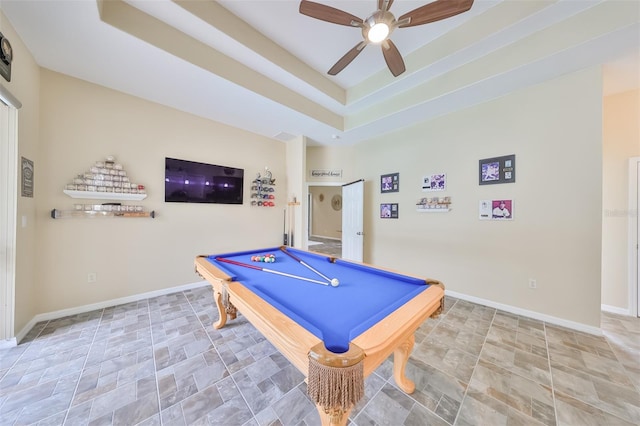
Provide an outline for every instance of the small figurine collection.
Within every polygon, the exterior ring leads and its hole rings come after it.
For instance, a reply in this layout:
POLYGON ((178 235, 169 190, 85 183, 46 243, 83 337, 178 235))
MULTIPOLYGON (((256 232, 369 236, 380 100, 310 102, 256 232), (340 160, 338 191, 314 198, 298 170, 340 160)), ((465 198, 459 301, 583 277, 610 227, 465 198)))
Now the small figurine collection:
POLYGON ((430 198, 422 198, 418 201, 417 206, 421 209, 450 209, 451 199, 450 197, 432 197, 430 198))

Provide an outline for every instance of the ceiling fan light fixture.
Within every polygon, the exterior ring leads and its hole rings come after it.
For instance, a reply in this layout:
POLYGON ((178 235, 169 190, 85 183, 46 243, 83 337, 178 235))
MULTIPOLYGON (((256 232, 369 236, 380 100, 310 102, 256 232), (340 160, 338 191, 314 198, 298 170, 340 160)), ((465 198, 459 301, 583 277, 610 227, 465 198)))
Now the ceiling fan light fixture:
POLYGON ((375 44, 380 45, 386 64, 395 78, 406 71, 404 61, 398 49, 390 38, 391 34, 395 29, 416 26, 438 21, 454 16, 467 11, 472 7, 474 0, 424 0, 428 3, 402 15, 397 21, 389 9, 395 0, 377 0, 377 10, 364 20, 342 10, 309 0, 300 0, 300 13, 316 19, 336 24, 361 28, 363 40, 346 53, 329 69, 328 74, 334 76, 340 72, 356 58, 368 44, 375 44))
POLYGON ((373 25, 369 30, 367 34, 368 40, 373 43, 380 43, 388 37, 389 33, 389 27, 385 22, 381 22, 373 25))
POLYGON ((363 30, 363 37, 369 42, 377 44, 381 43, 389 37, 394 28, 393 25, 395 18, 390 12, 379 10, 365 20, 363 30))

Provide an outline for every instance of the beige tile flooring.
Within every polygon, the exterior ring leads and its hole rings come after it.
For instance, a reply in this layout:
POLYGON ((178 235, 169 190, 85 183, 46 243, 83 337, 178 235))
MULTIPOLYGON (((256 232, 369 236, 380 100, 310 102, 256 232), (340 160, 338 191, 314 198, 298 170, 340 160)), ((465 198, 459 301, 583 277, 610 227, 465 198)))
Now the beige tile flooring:
MULTIPOLYGON (((211 425, 319 425, 317 411, 306 395, 304 378, 243 316, 217 331, 210 326, 217 317, 209 287, 199 288, 37 324, 17 347, 0 351, 0 425, 211 425)), ((416 343, 406 372, 416 383, 416 391, 409 396, 396 387, 392 377, 392 363, 388 359, 365 381, 365 398, 352 410, 351 425, 491 425, 586 425, 619 426, 640 424, 640 319, 602 314, 603 336, 594 336, 449 297, 444 315, 426 321, 416 334, 416 343)))

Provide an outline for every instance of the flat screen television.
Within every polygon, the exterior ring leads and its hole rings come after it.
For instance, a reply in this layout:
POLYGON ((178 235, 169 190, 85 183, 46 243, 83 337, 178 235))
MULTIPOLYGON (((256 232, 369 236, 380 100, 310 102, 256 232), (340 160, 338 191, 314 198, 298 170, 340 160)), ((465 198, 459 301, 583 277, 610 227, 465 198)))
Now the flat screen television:
POLYGON ((170 158, 165 158, 165 202, 200 203, 243 204, 243 186, 244 170, 236 168, 170 158))

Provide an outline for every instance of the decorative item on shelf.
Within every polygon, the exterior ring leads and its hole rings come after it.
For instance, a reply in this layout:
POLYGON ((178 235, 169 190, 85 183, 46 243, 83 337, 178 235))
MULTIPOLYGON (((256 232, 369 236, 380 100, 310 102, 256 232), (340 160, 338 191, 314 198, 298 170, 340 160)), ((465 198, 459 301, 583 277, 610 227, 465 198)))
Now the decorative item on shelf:
POLYGON ((251 196, 252 199, 251 204, 252 206, 275 207, 275 193, 275 180, 272 176, 272 172, 266 167, 263 175, 257 173, 256 179, 252 182, 251 191, 252 191, 251 196))
POLYGON ((106 200, 143 200, 147 196, 145 186, 130 181, 130 178, 121 164, 115 162, 115 156, 107 156, 104 161, 97 161, 85 172, 78 175, 65 185, 64 193, 73 198, 99 199, 106 200))
POLYGON ((256 181, 259 181, 264 184, 273 185, 275 184, 275 179, 272 178, 272 173, 267 166, 266 168, 265 166, 265 171, 264 175, 260 176, 262 175, 259 172, 257 175, 256 181))
POLYGON ((446 212, 450 211, 451 197, 432 197, 430 198, 421 198, 416 205, 418 206, 417 211, 422 212, 446 212))

